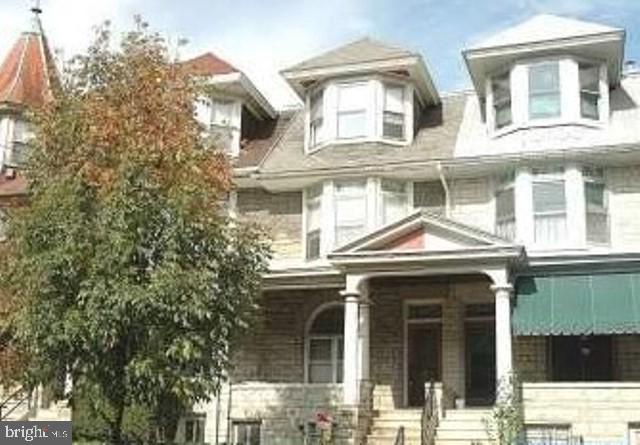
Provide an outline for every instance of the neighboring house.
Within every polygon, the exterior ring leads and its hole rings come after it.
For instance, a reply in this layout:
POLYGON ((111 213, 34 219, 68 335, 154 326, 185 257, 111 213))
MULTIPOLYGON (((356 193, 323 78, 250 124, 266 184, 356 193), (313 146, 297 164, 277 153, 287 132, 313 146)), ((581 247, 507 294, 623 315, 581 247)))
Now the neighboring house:
POLYGON ((235 205, 238 216, 262 223, 271 233, 275 255, 270 273, 265 277, 261 316, 237 354, 235 367, 219 398, 198 408, 203 439, 212 444, 299 444, 320 425, 318 414, 332 416, 336 443, 392 444, 400 426, 404 426, 406 443, 420 443, 424 400, 438 399, 436 442, 442 444, 486 442, 485 419, 496 399, 496 385, 515 373, 520 378, 527 438, 540 441, 621 441, 637 438, 640 417, 640 174, 640 75, 624 71, 625 32, 620 29, 543 14, 462 52, 474 90, 455 94, 438 93, 421 55, 367 39, 356 41, 281 72, 305 105, 301 109, 280 114, 262 139, 241 144, 237 160, 235 205))

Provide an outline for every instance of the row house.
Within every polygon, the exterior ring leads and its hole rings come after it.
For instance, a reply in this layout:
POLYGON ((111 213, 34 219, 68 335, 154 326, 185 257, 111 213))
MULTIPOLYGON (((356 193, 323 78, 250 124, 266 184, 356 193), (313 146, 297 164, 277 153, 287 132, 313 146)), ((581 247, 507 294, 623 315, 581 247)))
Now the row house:
MULTIPOLYGON (((229 205, 238 218, 263 224, 270 237, 275 257, 263 283, 260 315, 239 347, 223 389, 210 402, 197 405, 180 423, 178 441, 190 443, 265 445, 312 443, 329 431, 335 444, 459 444, 488 442, 485 420, 505 394, 514 394, 523 410, 526 440, 568 443, 574 440, 640 443, 640 226, 634 218, 640 211, 640 76, 625 65, 625 30, 561 17, 542 14, 462 51, 473 89, 449 94, 438 91, 421 54, 365 38, 312 58, 280 72, 301 101, 298 108, 276 111, 244 73, 211 53, 183 62, 193 74, 205 78, 215 89, 195 105, 196 117, 209 129, 232 160, 236 186, 229 205)), ((36 10, 34 28, 22 35, 0 69, 0 135, 1 155, 0 204, 4 207, 26 200, 27 186, 16 167, 28 133, 23 110, 46 102, 57 76, 36 10)))

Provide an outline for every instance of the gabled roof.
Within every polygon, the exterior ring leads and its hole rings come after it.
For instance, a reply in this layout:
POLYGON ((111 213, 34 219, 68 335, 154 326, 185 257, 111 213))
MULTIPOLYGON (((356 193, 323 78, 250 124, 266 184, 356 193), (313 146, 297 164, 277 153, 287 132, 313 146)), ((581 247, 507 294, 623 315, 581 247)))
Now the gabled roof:
POLYGON ((55 64, 37 14, 33 19, 34 23, 32 30, 23 33, 11 49, 0 67, 0 104, 34 107, 38 107, 43 105, 52 98, 52 86, 56 84, 58 80, 55 64))
POLYGON ((420 98, 427 104, 436 104, 440 102, 440 98, 430 74, 420 54, 415 52, 389 45, 367 37, 329 51, 281 71, 282 74, 299 96, 303 97, 308 87, 327 79, 363 74, 378 73, 387 73, 399 76, 404 76, 412 80, 416 86, 420 98))
POLYGON ((484 48, 492 48, 504 46, 510 46, 545 41, 579 37, 583 36, 622 31, 620 28, 615 28, 600 24, 547 14, 542 14, 533 17, 513 27, 507 29, 469 48, 470 50, 484 48))
POLYGON ((365 37, 356 41, 328 51, 317 56, 297 64, 283 71, 288 72, 354 64, 400 58, 416 56, 417 54, 410 51, 383 43, 368 37, 365 37))
POLYGON ((193 58, 180 63, 186 70, 190 74, 197 76, 210 76, 240 72, 234 66, 210 52, 208 52, 194 58, 193 58))

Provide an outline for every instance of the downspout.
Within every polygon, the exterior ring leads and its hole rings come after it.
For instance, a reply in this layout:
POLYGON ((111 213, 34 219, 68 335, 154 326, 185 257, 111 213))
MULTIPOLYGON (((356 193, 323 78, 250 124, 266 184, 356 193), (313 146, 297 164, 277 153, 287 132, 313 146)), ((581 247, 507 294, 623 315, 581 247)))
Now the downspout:
POLYGON ((450 217, 451 209, 450 193, 447 181, 444 172, 441 161, 437 161, 437 168, 439 175, 439 177, 445 193, 445 215, 448 219, 450 217))

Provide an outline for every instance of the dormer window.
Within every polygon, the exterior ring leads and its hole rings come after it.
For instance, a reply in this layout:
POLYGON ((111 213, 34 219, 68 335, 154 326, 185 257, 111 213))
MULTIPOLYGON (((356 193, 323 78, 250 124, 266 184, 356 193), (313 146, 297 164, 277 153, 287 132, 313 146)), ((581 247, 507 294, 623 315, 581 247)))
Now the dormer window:
POLYGON ((503 74, 496 76, 492 79, 493 103, 496 130, 502 128, 512 123, 511 98, 510 73, 507 72, 503 74))
POLYGON ((404 130, 405 128, 405 87, 400 85, 385 84, 385 99, 383 117, 383 136, 386 137, 401 140, 405 138, 404 130))
POLYGON ((529 119, 542 119, 559 117, 561 113, 560 71, 558 62, 551 62, 533 65, 529 67, 529 119))
POLYGON ((213 100, 211 103, 211 121, 212 125, 223 127, 231 127, 232 125, 234 113, 234 103, 230 101, 217 100, 213 100))
POLYGON ((310 103, 310 145, 314 146, 322 141, 322 136, 324 120, 323 118, 324 114, 323 106, 324 106, 323 94, 324 94, 322 89, 311 96, 310 103))
POLYGON ((588 119, 599 120, 600 84, 600 69, 598 65, 583 63, 579 63, 580 98, 581 117, 588 119))
POLYGON ((329 144, 344 144, 366 142, 380 142, 396 145, 405 145, 411 142, 414 125, 414 101, 415 91, 413 86, 400 79, 387 80, 377 77, 359 77, 347 82, 343 80, 328 81, 310 92, 307 98, 307 118, 306 151, 315 151, 329 144))
POLYGON ((370 89, 367 83, 357 83, 355 84, 339 85, 338 90, 337 129, 339 139, 351 139, 367 136, 367 106, 370 95, 370 89))

